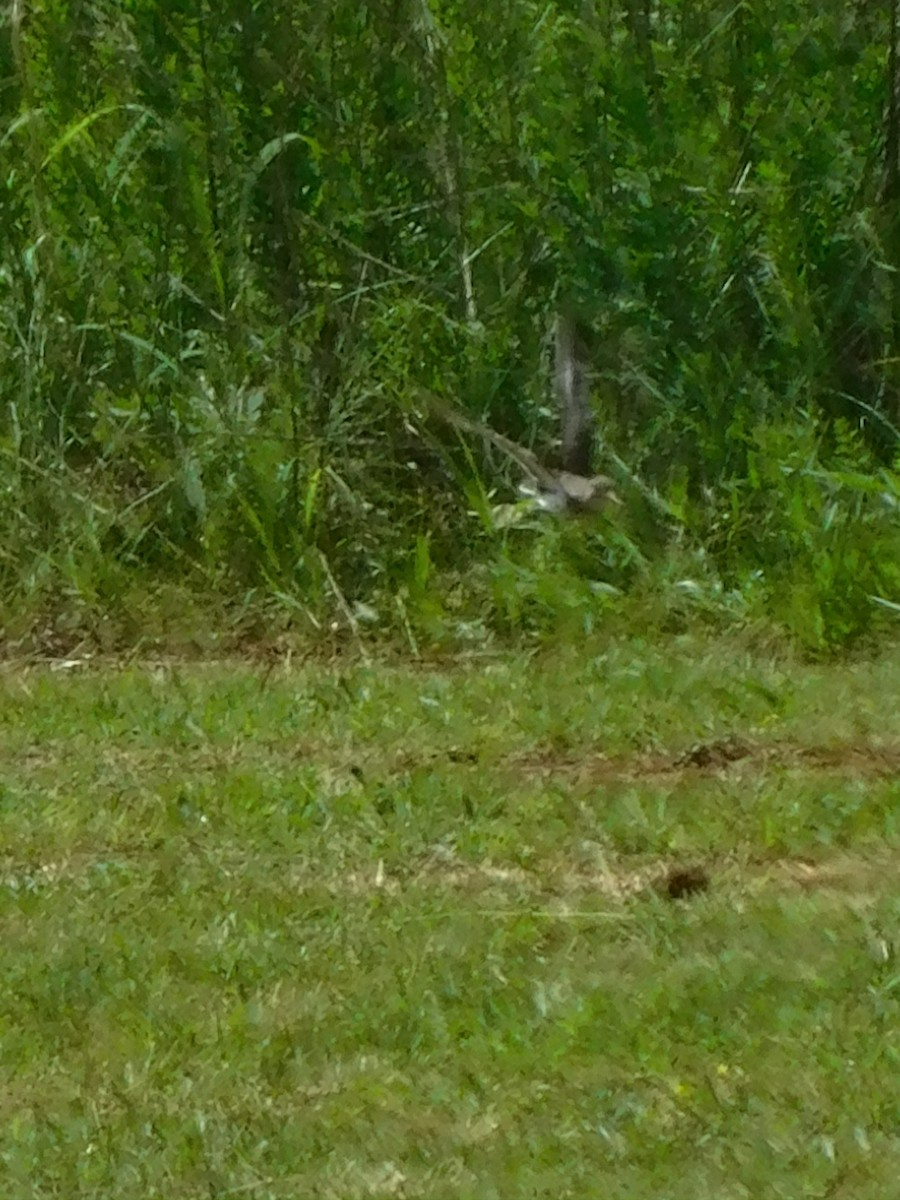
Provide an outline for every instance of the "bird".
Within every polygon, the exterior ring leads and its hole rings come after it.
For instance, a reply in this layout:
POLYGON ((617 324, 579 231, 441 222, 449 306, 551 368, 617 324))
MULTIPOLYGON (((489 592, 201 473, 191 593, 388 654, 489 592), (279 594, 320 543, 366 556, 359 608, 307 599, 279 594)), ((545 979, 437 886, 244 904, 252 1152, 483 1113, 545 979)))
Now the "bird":
POLYGON ((554 470, 545 466, 532 451, 504 436, 485 424, 432 396, 426 398, 429 407, 440 417, 456 427, 483 437, 520 466, 527 477, 520 486, 520 493, 533 499, 539 509, 551 513, 571 515, 601 512, 611 506, 621 504, 612 479, 605 475, 592 473, 596 425, 590 403, 587 371, 574 322, 569 316, 561 315, 557 318, 555 341, 555 390, 561 416, 561 470, 554 470))

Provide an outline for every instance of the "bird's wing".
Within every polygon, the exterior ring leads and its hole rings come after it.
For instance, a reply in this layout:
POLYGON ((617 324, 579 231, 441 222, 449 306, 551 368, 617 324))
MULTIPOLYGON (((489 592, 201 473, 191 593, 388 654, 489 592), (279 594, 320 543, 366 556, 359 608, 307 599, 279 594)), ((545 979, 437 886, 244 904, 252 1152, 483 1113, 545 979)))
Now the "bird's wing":
POLYGON ((428 407, 433 413, 454 426, 483 437, 514 461, 541 487, 549 491, 559 491, 559 484, 557 476, 541 464, 533 452, 459 410, 448 405, 437 397, 428 394, 422 396, 428 407))
POLYGON ((583 349, 580 343, 575 322, 569 315, 558 316, 556 331, 555 379, 557 397, 561 414, 562 450, 562 466, 565 471, 584 477, 591 477, 594 451, 594 416, 590 405, 589 384, 583 349))

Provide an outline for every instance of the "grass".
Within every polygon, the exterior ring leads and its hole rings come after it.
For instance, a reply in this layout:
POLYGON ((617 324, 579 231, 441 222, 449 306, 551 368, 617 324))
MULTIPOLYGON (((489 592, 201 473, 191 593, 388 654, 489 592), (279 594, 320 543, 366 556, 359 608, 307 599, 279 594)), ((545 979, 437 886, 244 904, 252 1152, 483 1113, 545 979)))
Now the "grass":
POLYGON ((0 1032, 4 1197, 320 1197, 697 1199, 894 1196, 900 1160, 900 974, 894 956, 900 910, 896 865, 900 838, 900 651, 852 664, 812 666, 723 643, 684 638, 431 668, 392 664, 255 668, 248 664, 6 669, 1 710, 3 850, 0 860, 0 1032), (697 863, 709 873, 708 891, 674 902, 662 885, 670 867, 697 863))

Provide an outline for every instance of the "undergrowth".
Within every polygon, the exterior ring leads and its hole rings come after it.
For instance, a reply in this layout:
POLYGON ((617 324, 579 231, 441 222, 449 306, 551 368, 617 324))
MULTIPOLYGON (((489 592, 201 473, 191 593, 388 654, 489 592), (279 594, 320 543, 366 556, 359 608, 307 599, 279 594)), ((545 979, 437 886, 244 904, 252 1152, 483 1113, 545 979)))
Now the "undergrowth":
POLYGON ((745 8, 609 5, 604 17, 519 0, 499 13, 474 5, 371 9, 343 0, 248 12, 229 3, 161 13, 155 0, 48 2, 32 14, 16 4, 0 20, 10 53, 0 98, 0 136, 6 167, 0 200, 0 623, 6 645, 195 643, 284 635, 303 643, 395 641, 414 651, 603 629, 668 628, 686 622, 771 624, 814 654, 834 653, 894 629, 898 616, 898 290, 896 61, 887 14, 792 1, 765 20, 745 8), (549 324, 560 305, 573 307, 589 332, 593 395, 602 435, 597 468, 615 474, 626 504, 612 519, 561 529, 517 507, 509 466, 433 427, 416 403, 429 390, 537 449, 553 444, 549 324))

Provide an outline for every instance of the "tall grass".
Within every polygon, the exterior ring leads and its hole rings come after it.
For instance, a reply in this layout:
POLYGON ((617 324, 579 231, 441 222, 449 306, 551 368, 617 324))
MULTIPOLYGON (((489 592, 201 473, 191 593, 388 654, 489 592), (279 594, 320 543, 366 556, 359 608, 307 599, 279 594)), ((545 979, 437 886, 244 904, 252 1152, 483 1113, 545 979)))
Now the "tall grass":
POLYGON ((229 5, 175 14, 143 0, 125 10, 104 0, 71 9, 52 0, 39 11, 15 5, 6 16, 10 82, 0 95, 0 132, 9 166, 0 196, 0 488, 0 612, 7 637, 111 644, 140 637, 206 640, 211 627, 237 636, 394 637, 414 649, 635 622, 772 620, 814 651, 834 650, 894 625, 898 600, 894 280, 891 228, 871 153, 872 117, 884 96, 886 27, 876 13, 847 26, 839 12, 794 2, 765 28, 744 13, 726 38, 714 6, 694 6, 690 20, 649 14, 650 44, 630 5, 608 13, 608 28, 521 0, 501 16, 416 8, 410 23, 342 1, 248 14, 229 5), (572 299, 594 331, 595 395, 604 435, 600 467, 620 470, 627 503, 618 518, 587 529, 546 526, 514 507, 515 480, 478 445, 449 440, 415 409, 417 389, 430 387, 529 443, 553 439, 546 329, 559 299, 572 299))

